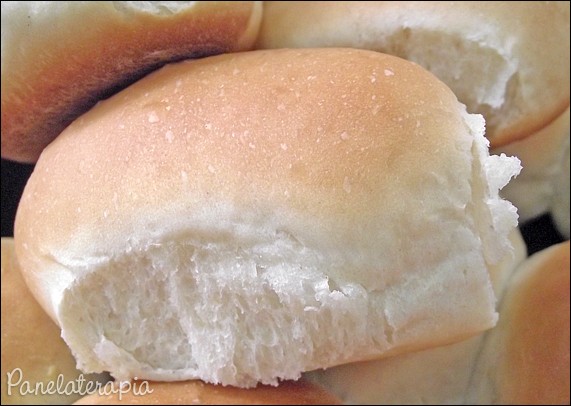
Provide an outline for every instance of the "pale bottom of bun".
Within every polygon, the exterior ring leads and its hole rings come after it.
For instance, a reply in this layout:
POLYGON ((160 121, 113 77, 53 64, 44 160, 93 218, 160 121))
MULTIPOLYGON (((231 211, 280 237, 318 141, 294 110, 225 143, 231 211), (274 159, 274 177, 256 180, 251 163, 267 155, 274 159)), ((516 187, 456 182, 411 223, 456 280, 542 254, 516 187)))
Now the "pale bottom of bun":
POLYGON ((147 404, 152 405, 187 405, 191 404, 208 405, 330 405, 342 404, 337 398, 320 387, 310 382, 301 380, 296 382, 288 381, 280 383, 279 387, 264 386, 248 389, 218 386, 204 383, 200 381, 162 382, 136 381, 119 386, 115 386, 108 390, 109 394, 100 394, 96 393, 85 397, 74 403, 78 405, 147 404))
POLYGON ((307 378, 322 385, 338 396, 346 404, 391 405, 424 404, 428 405, 451 404, 463 404, 466 391, 469 384, 471 371, 483 339, 482 335, 458 343, 413 353, 382 359, 344 365, 321 371, 315 371, 308 374, 307 378))

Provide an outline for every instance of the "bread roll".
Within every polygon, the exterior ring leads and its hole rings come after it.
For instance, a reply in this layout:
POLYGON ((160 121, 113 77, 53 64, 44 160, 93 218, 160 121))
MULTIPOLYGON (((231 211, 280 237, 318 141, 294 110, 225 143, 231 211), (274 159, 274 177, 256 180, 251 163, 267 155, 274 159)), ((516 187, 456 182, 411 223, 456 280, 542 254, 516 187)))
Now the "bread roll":
POLYGON ((114 393, 103 395, 96 393, 85 397, 77 401, 75 405, 104 405, 127 404, 168 405, 187 405, 191 404, 208 405, 337 405, 342 403, 338 399, 320 387, 307 381, 300 380, 296 382, 288 381, 280 383, 279 387, 259 386, 254 389, 246 389, 217 386, 197 381, 169 382, 141 382, 135 381, 123 388, 123 392, 119 393, 119 387, 115 387, 114 393))
MULTIPOLYGON (((55 387, 49 395, 48 383, 56 384, 60 373, 63 378, 63 386, 77 379, 81 373, 75 368, 75 361, 70 351, 60 335, 60 330, 46 314, 30 293, 23 279, 15 257, 13 240, 9 238, 2 238, 1 243, 1 399, 2 405, 17 404, 70 404, 82 396, 78 394, 55 393, 55 387)), ((107 378, 103 376, 85 376, 86 380, 103 381, 107 378)))
POLYGON ((570 122, 569 107, 565 112, 548 126, 534 134, 522 140, 492 150, 493 153, 517 156, 521 161, 523 169, 515 182, 511 182, 502 191, 502 195, 513 203, 517 207, 521 222, 527 221, 552 210, 559 230, 569 239, 569 166, 565 167, 565 161, 569 159, 569 134, 570 122))
MULTIPOLYGON (((500 315, 498 326, 484 334, 455 344, 374 361, 350 364, 308 374, 307 378, 316 381, 336 394, 347 404, 569 404, 570 361, 569 352, 569 290, 569 241, 535 254, 521 263, 522 253, 511 259, 507 257, 496 271, 510 277, 499 309, 500 315)), ((501 295, 501 288, 496 291, 501 295)))
POLYGON ((397 2, 386 1, 292 2, 264 2, 264 15, 258 43, 260 48, 305 47, 349 47, 369 49, 396 55, 415 62, 428 69, 448 85, 471 113, 482 113, 486 119, 486 134, 494 148, 526 137, 543 128, 563 113, 570 104, 570 2, 457 2, 419 1, 397 2))
MULTIPOLYGON (((325 370, 314 371, 307 374, 306 378, 318 383, 339 396, 345 404, 391 404, 395 405, 424 404, 440 405, 445 404, 457 405, 464 404, 473 369, 484 338, 484 333, 466 340, 452 344, 417 352, 382 359, 343 365, 325 370)), ((526 247, 519 230, 514 230, 510 237, 515 249, 513 254, 509 254, 499 263, 490 269, 494 290, 498 298, 502 297, 508 281, 516 267, 526 258, 526 247)))
POLYGON ((6 2, 2 1, 2 45, 1 63, 2 157, 23 162, 35 162, 43 149, 70 123, 100 100, 167 62, 188 58, 250 49, 256 37, 261 19, 262 2, 242 1, 235 2, 107 1, 46 1, 6 2))
POLYGON ((535 254, 522 264, 514 275, 500 308, 500 320, 497 327, 487 334, 485 344, 469 388, 467 403, 476 404, 570 404, 570 392, 570 242, 566 241, 535 254))
POLYGON ((467 114, 452 92, 425 69, 401 59, 369 51, 340 49, 264 51, 225 55, 170 65, 150 75, 91 110, 76 121, 44 151, 24 191, 15 221, 17 253, 32 291, 60 326, 82 369, 89 371, 108 370, 119 379, 195 380, 245 387, 297 378, 304 371, 458 341, 495 325, 494 297, 487 268, 513 249, 506 235, 518 225, 514 206, 498 197, 498 192, 520 168, 518 159, 488 155, 482 117, 467 114))

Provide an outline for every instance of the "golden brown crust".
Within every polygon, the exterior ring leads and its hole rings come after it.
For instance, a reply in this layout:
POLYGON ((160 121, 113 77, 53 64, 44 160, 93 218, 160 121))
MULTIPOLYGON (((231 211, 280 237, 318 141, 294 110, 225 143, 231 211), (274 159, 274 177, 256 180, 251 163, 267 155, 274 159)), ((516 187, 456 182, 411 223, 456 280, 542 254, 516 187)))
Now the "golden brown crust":
POLYGON ((79 405, 104 405, 121 404, 178 405, 189 404, 212 405, 324 405, 336 405, 341 404, 340 400, 317 385, 302 380, 297 382, 289 381, 283 382, 277 387, 259 385, 256 389, 244 389, 227 386, 218 386, 196 381, 170 382, 149 382, 135 381, 132 385, 141 393, 148 393, 137 397, 135 389, 123 394, 120 401, 118 394, 104 396, 92 395, 82 398, 74 404, 79 405))
POLYGON ((253 2, 198 2, 186 10, 166 15, 118 10, 111 2, 98 2, 93 5, 79 6, 75 13, 54 15, 52 25, 59 28, 30 38, 23 33, 13 39, 17 43, 3 43, 2 96, 2 157, 19 161, 35 162, 43 149, 52 140, 79 115, 86 111, 98 101, 139 78, 159 66, 170 61, 249 49, 255 37, 260 18, 260 5, 253 2))

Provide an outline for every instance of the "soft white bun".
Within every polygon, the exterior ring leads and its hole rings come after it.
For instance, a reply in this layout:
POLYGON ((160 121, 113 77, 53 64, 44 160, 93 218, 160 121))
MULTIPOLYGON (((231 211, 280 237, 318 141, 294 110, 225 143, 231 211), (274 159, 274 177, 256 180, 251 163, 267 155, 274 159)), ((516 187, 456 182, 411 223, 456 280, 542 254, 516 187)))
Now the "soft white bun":
POLYGON ((208 382, 244 386, 298 378, 303 371, 448 343, 471 336, 496 324, 494 296, 487 269, 512 249, 507 234, 517 226, 516 208, 498 197, 498 192, 520 168, 518 159, 489 155, 481 116, 469 115, 447 87, 418 65, 377 52, 343 49, 261 51, 212 57, 167 66, 98 105, 74 123, 43 152, 25 189, 16 217, 15 236, 18 255, 32 291, 60 326, 81 367, 87 371, 108 370, 117 377, 159 380, 201 379, 208 382))
POLYGON ((499 308, 500 320, 496 327, 484 334, 456 344, 369 362, 350 364, 308 374, 308 378, 318 382, 349 404, 569 404, 570 370, 570 322, 569 241, 537 253, 524 261, 513 271, 524 251, 512 259, 505 258, 501 272, 510 277, 499 308))
MULTIPOLYGON (((71 404, 82 396, 78 394, 53 393, 60 373, 63 378, 63 387, 80 376, 80 371, 76 369, 74 359, 68 347, 60 336, 60 330, 39 305, 29 291, 23 279, 15 256, 13 239, 9 238, 2 238, 1 243, 1 399, 2 405, 17 404, 71 404), (52 382, 52 394, 42 392, 39 388, 47 389, 52 382)), ((103 382, 109 376, 84 376, 85 380, 103 382)))
POLYGON ((500 320, 497 326, 486 335, 484 346, 469 388, 467 400, 468 404, 570 404, 570 396, 570 243, 567 241, 534 254, 517 269, 500 306, 500 320))
POLYGON ((517 207, 521 223, 547 212, 552 211, 559 229, 568 239, 569 235, 569 137, 570 121, 569 107, 563 114, 545 128, 526 138, 492 150, 496 154, 504 153, 508 155, 517 156, 520 160, 523 168, 516 181, 512 182, 502 190, 502 196, 509 200, 517 207))
POLYGON ((43 149, 74 119, 94 105, 99 100, 165 63, 186 58, 250 49, 256 37, 261 19, 262 7, 261 2, 244 1, 232 2, 191 1, 187 2, 155 1, 2 1, 1 6, 1 63, 2 157, 25 162, 35 162, 43 149))
POLYGON ((116 385, 115 393, 105 395, 96 393, 85 397, 77 401, 75 405, 106 405, 129 404, 164 405, 188 405, 192 404, 205 405, 336 405, 341 404, 340 400, 320 387, 303 379, 295 382, 291 381, 281 382, 278 387, 260 385, 255 388, 246 389, 208 384, 198 381, 164 382, 133 381, 129 385, 122 387, 122 393, 116 385))
POLYGON ((283 2, 264 2, 264 15, 258 43, 260 48, 303 47, 350 47, 374 50, 402 57, 424 66, 448 85, 470 112, 483 114, 486 120, 487 134, 492 146, 500 146, 535 133, 559 116, 569 106, 570 88, 570 2, 469 2, 421 1, 393 2, 389 1, 283 2))
MULTIPOLYGON (((347 404, 434 404, 464 404, 472 372, 475 366, 477 356, 484 338, 484 333, 461 342, 417 352, 377 360, 354 363, 308 373, 307 378, 319 383, 336 394, 347 404)), ((526 258, 526 247, 519 230, 514 230, 510 237, 515 250, 490 269, 494 290, 498 298, 502 296, 508 281, 516 267, 526 258)))

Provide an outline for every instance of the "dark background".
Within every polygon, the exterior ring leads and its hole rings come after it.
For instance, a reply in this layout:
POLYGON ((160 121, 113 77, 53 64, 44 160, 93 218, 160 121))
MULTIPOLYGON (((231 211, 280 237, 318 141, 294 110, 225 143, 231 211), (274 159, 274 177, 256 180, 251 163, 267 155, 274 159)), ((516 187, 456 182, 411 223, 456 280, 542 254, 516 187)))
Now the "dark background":
POLYGON ((33 165, 25 165, 2 159, 1 162, 1 222, 0 229, 2 237, 13 236, 13 223, 18 203, 26 182, 33 169, 33 165))
MULTIPOLYGON (((27 164, 22 164, 2 159, 1 162, 1 225, 0 229, 2 237, 9 236, 13 236, 13 224, 18 203, 26 182, 33 170, 33 165, 27 164)), ((545 215, 523 225, 521 229, 530 254, 556 243, 563 241, 562 236, 555 229, 549 215, 545 215)))

